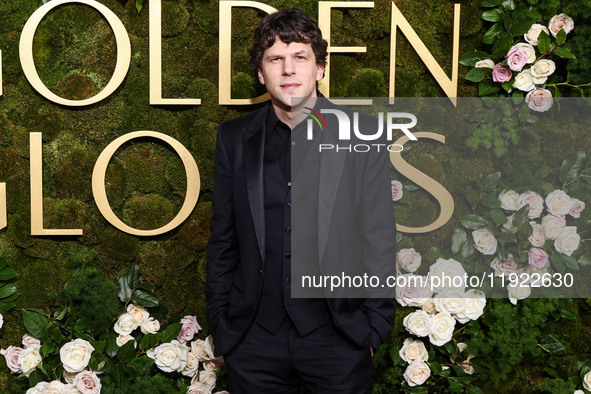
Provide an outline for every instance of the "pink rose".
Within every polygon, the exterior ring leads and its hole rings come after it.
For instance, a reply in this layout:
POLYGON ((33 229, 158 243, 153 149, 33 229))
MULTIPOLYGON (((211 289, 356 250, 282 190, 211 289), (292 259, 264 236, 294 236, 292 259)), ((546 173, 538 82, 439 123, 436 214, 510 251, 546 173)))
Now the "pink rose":
POLYGON ((403 186, 400 182, 396 180, 392 180, 391 182, 392 194, 392 199, 393 201, 397 201, 401 199, 403 195, 403 186))
POLYGON ((185 315, 180 321, 183 325, 177 339, 182 345, 192 340, 195 334, 198 333, 201 328, 197 321, 196 316, 185 315))
POLYGON ((550 91, 546 89, 539 88, 529 92, 526 96, 525 101, 530 109, 537 112, 544 112, 548 110, 552 107, 553 102, 552 95, 550 91))
POLYGON ((549 22, 548 26, 552 35, 555 37, 561 29, 565 29, 564 30, 567 35, 574 27, 574 22, 572 18, 562 12, 561 14, 553 16, 549 22))
POLYGON ((75 376, 73 383, 75 387, 83 394, 100 394, 102 386, 98 377, 95 372, 86 371, 82 371, 75 376))
POLYGON ((5 357, 7 366, 13 374, 17 374, 22 373, 21 367, 19 363, 19 356, 23 350, 22 348, 13 346, 9 346, 6 350, 2 349, 0 353, 5 357))
POLYGON ((498 64, 494 66, 492 73, 492 78, 494 82, 497 82, 502 83, 511 80, 512 76, 512 72, 506 67, 505 67, 498 64))
POLYGON ((201 382, 195 382, 190 385, 187 389, 187 394, 211 394, 211 390, 201 382))
POLYGON ((426 300, 426 299, 431 297, 431 293, 426 283, 426 278, 421 276, 410 274, 404 274, 406 275, 401 275, 396 287, 396 301, 402 306, 420 307, 426 300))
POLYGON ((22 343, 25 348, 26 348, 31 345, 41 345, 41 344, 40 340, 31 336, 27 334, 24 334, 22 338, 22 343))
POLYGON ((518 265, 517 261, 515 259, 512 254, 508 254, 507 261, 503 262, 499 259, 495 257, 489 266, 494 270, 496 276, 507 276, 512 273, 520 274, 523 271, 518 265))
POLYGON ((514 47, 509 51, 505 57, 507 61, 508 67, 513 71, 521 71, 525 64, 527 64, 528 59, 528 55, 527 51, 522 48, 514 47))
POLYGON ((531 248, 528 252, 528 263, 532 269, 536 270, 542 268, 546 266, 548 262, 548 254, 543 250, 539 248, 531 248))
POLYGON ((572 205, 570 210, 569 213, 573 218, 578 218, 580 217, 580 213, 585 209, 585 203, 582 201, 575 198, 572 198, 572 205))
POLYGON ((529 212, 528 216, 530 219, 537 218, 541 215, 544 205, 544 201, 542 197, 538 194, 532 191, 528 191, 520 194, 518 201, 518 210, 528 204, 529 204, 529 212))

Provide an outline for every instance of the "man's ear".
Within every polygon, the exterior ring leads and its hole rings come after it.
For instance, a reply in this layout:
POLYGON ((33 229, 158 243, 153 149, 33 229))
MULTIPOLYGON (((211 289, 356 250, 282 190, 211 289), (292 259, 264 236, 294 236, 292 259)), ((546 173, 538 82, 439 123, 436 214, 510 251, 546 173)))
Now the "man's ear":
POLYGON ((317 68, 316 81, 321 81, 319 80, 323 79, 324 75, 325 66, 321 64, 316 64, 317 68))
POLYGON ((261 67, 260 69, 259 67, 257 71, 258 75, 259 81, 262 85, 265 85, 265 82, 264 77, 262 71, 261 67))

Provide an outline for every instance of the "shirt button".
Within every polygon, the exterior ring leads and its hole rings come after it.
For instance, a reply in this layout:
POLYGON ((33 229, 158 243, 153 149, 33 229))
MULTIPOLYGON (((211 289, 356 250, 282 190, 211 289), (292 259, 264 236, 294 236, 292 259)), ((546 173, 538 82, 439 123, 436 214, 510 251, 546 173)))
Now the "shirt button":
POLYGON ((290 201, 288 201, 287 204, 288 207, 291 207, 292 206, 292 202, 290 201))
POLYGON ((256 306, 254 303, 252 306, 253 311, 254 310, 256 310, 256 306))
POLYGON ((289 182, 287 184, 290 188, 292 183, 290 182, 289 182))
POLYGON ((291 144, 294 145, 297 143, 294 141, 292 141, 291 144))
POLYGON ((261 270, 263 269, 259 270, 259 275, 262 275, 263 274, 263 270, 261 270))
POLYGON ((290 277, 285 277, 284 279, 284 283, 287 284, 291 283, 290 282, 290 277))
POLYGON ((288 234, 289 233, 291 232, 291 227, 289 226, 287 226, 285 230, 288 234))
POLYGON ((285 254, 285 258, 288 259, 290 259, 291 255, 291 253, 289 252, 285 254))

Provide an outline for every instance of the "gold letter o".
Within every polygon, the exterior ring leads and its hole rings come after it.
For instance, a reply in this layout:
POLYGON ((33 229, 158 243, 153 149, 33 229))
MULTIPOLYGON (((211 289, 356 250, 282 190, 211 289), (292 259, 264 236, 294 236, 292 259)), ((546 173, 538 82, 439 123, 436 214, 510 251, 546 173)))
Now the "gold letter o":
POLYGON ((136 131, 124 135, 111 142, 103 151, 98 158, 93 171, 92 180, 92 185, 93 195, 98 208, 107 221, 120 230, 134 235, 143 236, 153 236, 165 233, 179 226, 191 213, 197 202, 200 190, 200 177, 198 167, 190 152, 179 142, 175 139, 165 134, 153 131, 136 131), (106 170, 111 158, 118 148, 126 142, 140 137, 146 137, 155 138, 163 141, 170 145, 180 157, 184 166, 187 178, 187 188, 184 202, 178 214, 167 224, 159 228, 151 230, 140 230, 129 226, 119 219, 112 210, 108 202, 105 185, 106 170))
POLYGON ((124 79, 129 68, 131 57, 131 45, 125 27, 115 14, 109 8, 94 0, 53 0, 44 4, 33 13, 24 26, 19 43, 19 55, 24 74, 35 90, 49 100, 67 106, 83 106, 97 103, 110 95, 117 89, 124 79), (103 90, 94 96, 83 100, 71 100, 63 98, 50 91, 40 79, 36 70, 33 58, 33 40, 37 27, 45 15, 54 8, 67 3, 80 3, 92 7, 104 16, 114 32, 117 45, 117 60, 114 72, 110 80, 103 90))

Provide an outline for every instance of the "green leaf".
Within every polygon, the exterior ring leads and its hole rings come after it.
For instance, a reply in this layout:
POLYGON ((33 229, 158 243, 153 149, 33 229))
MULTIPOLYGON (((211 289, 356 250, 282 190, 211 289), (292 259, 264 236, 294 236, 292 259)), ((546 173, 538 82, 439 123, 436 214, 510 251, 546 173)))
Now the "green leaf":
POLYGON ((566 309, 561 309, 560 312, 560 316, 565 319, 570 320, 576 320, 577 316, 575 313, 566 309))
POLYGON ((482 19, 483 19, 490 22, 502 22, 503 20, 504 12, 502 8, 496 8, 494 9, 485 11, 482 15, 482 19))
POLYGON ((538 48, 541 53, 545 53, 549 52, 553 49, 552 48, 549 35, 545 32, 541 31, 538 37, 538 48))
POLYGON ((584 167, 585 163, 586 156, 584 151, 578 151, 578 152, 566 158, 562 163, 559 173, 559 181, 562 183, 568 182, 576 178, 584 167))
POLYGON ((566 348, 558 339, 551 335, 548 335, 542 339, 540 344, 539 345, 542 349, 549 353, 556 353, 566 349, 566 348))
POLYGON ((41 339, 45 336, 45 333, 50 322, 50 320, 45 316, 39 313, 24 309, 22 311, 24 324, 26 328, 31 335, 36 338, 41 339))
POLYGON ((484 179, 482 185, 485 192, 490 192, 494 190, 498 184, 500 180, 501 176, 501 172, 498 172, 487 175, 484 179))
POLYGON ((514 214, 512 222, 514 226, 518 228, 522 226, 524 223, 529 222, 529 204, 526 204, 521 208, 514 214))
POLYGON ((16 293, 17 289, 15 285, 11 283, 8 283, 1 286, 0 287, 0 299, 9 297, 16 293))
POLYGON ((554 52, 556 55, 562 58, 570 58, 575 59, 576 57, 568 48, 564 47, 558 47, 560 48, 556 48, 556 49, 554 52))
POLYGON ((136 8, 138 13, 140 13, 143 7, 143 0, 136 0, 136 8))
POLYGON ((563 273, 567 270, 562 260, 558 254, 553 254, 550 256, 550 260, 553 266, 558 272, 563 273))
POLYGON ((480 5, 482 7, 495 7, 500 5, 502 1, 503 0, 483 0, 480 5))
POLYGON ((498 226, 503 225, 507 220, 502 210, 500 209, 492 209, 490 212, 491 219, 492 219, 494 223, 498 226))
POLYGON ((518 239, 522 240, 523 241, 528 241, 529 238, 533 232, 533 230, 532 226, 529 222, 525 222, 519 227, 517 235, 518 239))
POLYGON ((137 265, 133 265, 135 266, 132 266, 127 276, 128 278, 128 283, 131 288, 134 289, 139 286, 140 282, 140 273, 139 268, 137 265))
POLYGON ((510 232, 503 232, 499 234, 498 233, 497 240, 499 241, 502 246, 504 246, 509 243, 516 243, 517 239, 516 235, 510 232))
POLYGON ((466 74, 465 79, 469 81, 476 82, 480 82, 486 79, 487 74, 484 70, 488 69, 486 68, 473 68, 466 74))
POLYGON ((563 45, 566 40, 566 33, 562 27, 556 36, 556 44, 559 45, 563 45))
POLYGON ((136 343, 134 340, 130 340, 120 348, 117 354, 117 358, 124 363, 128 363, 130 361, 135 357, 136 353, 135 347, 136 343))
POLYGON ((479 387, 472 385, 471 384, 468 388, 467 393, 470 394, 484 394, 484 392, 479 387))
POLYGON ((56 348, 55 344, 52 341, 48 340, 47 341, 43 341, 42 346, 41 344, 40 352, 42 356, 46 356, 52 353, 56 348))
POLYGON ((3 257, 0 257, 0 269, 4 269, 7 265, 8 264, 7 259, 5 256, 1 256, 3 257))
POLYGON ((157 298, 152 294, 143 290, 136 290, 133 294, 131 299, 135 303, 145 307, 153 307, 159 304, 159 302, 157 298))
POLYGON ((430 251, 434 259, 443 258, 445 258, 442 252, 439 248, 435 246, 431 246, 430 249, 430 251))
POLYGON ((99 353, 103 353, 105 349, 106 343, 106 341, 92 341, 91 343, 95 350, 94 351, 94 352, 99 353))
POLYGON ((490 54, 480 51, 473 51, 465 54, 459 59, 459 63, 465 66, 470 67, 474 67, 477 62, 482 60, 489 59, 490 59, 490 54))
POLYGON ((510 49, 512 44, 512 40, 510 35, 504 31, 497 35, 497 40, 494 44, 492 48, 492 59, 504 58, 510 49))
POLYGON ((154 334, 148 334, 143 336, 140 342, 140 348, 142 351, 146 351, 156 346, 160 341, 160 335, 154 334))
POLYGON ((113 333, 109 333, 107 337, 105 347, 105 351, 109 357, 115 357, 119 350, 119 347, 116 342, 116 337, 113 333))
POLYGON ((432 370, 432 373, 437 375, 441 373, 442 369, 442 367, 440 363, 436 362, 429 362, 428 364, 430 369, 432 370))
POLYGON ((579 266, 583 267, 590 266, 591 264, 591 257, 586 255, 581 255, 579 258, 578 262, 577 262, 579 266))
POLYGON ((560 257, 564 263, 566 267, 572 269, 570 270, 578 271, 579 269, 579 267, 576 261, 572 256, 560 255, 560 257))
POLYGON ((12 279, 17 276, 17 272, 13 269, 8 267, 6 267, 0 270, 0 280, 2 281, 6 281, 12 279))
POLYGON ((475 230, 486 226, 489 224, 487 220, 478 215, 470 214, 466 214, 460 221, 461 224, 466 228, 471 230, 475 230))
POLYGON ((8 302, 2 301, 0 304, 0 314, 5 314, 16 306, 17 305, 13 302, 8 302))
POLYGON ((125 303, 131 298, 133 291, 129 284, 129 279, 127 275, 125 275, 121 277, 120 276, 119 281, 120 289, 118 295, 120 300, 125 303))
POLYGON ((506 261, 508 258, 508 253, 506 249, 502 246, 498 246, 497 249, 496 254, 497 252, 497 257, 502 261, 506 261))
POLYGON ((518 21, 511 26, 511 33, 515 36, 522 36, 528 32, 533 22, 529 19, 524 19, 526 20, 522 20, 518 21))
POLYGON ((498 208, 502 207, 500 202, 496 196, 491 194, 487 194, 482 198, 481 202, 485 207, 492 208, 498 208))
POLYGON ((466 192, 467 200, 470 205, 472 209, 476 204, 480 198, 480 190, 478 190, 472 187, 468 186, 466 186, 466 192))
POLYGON ((465 231, 458 227, 456 227, 452 236, 451 245, 452 252, 453 254, 457 254, 462 248, 464 244, 464 243, 468 241, 468 237, 465 231))
POLYGON ((482 41, 486 44, 493 44, 497 38, 499 34, 503 31, 503 27, 501 23, 495 23, 490 27, 484 35, 482 41))
POLYGON ((479 96, 485 96, 496 93, 500 90, 500 86, 496 86, 492 85, 489 81, 484 81, 480 83, 479 84, 479 96))
POLYGON ((169 325, 162 333, 161 342, 169 342, 172 340, 177 338, 180 331, 182 327, 182 323, 176 323, 169 325))
POLYGON ((147 357, 143 356, 144 357, 139 357, 132 359, 129 363, 129 365, 133 367, 135 369, 142 372, 147 372, 152 366, 155 362, 155 361, 147 357))

